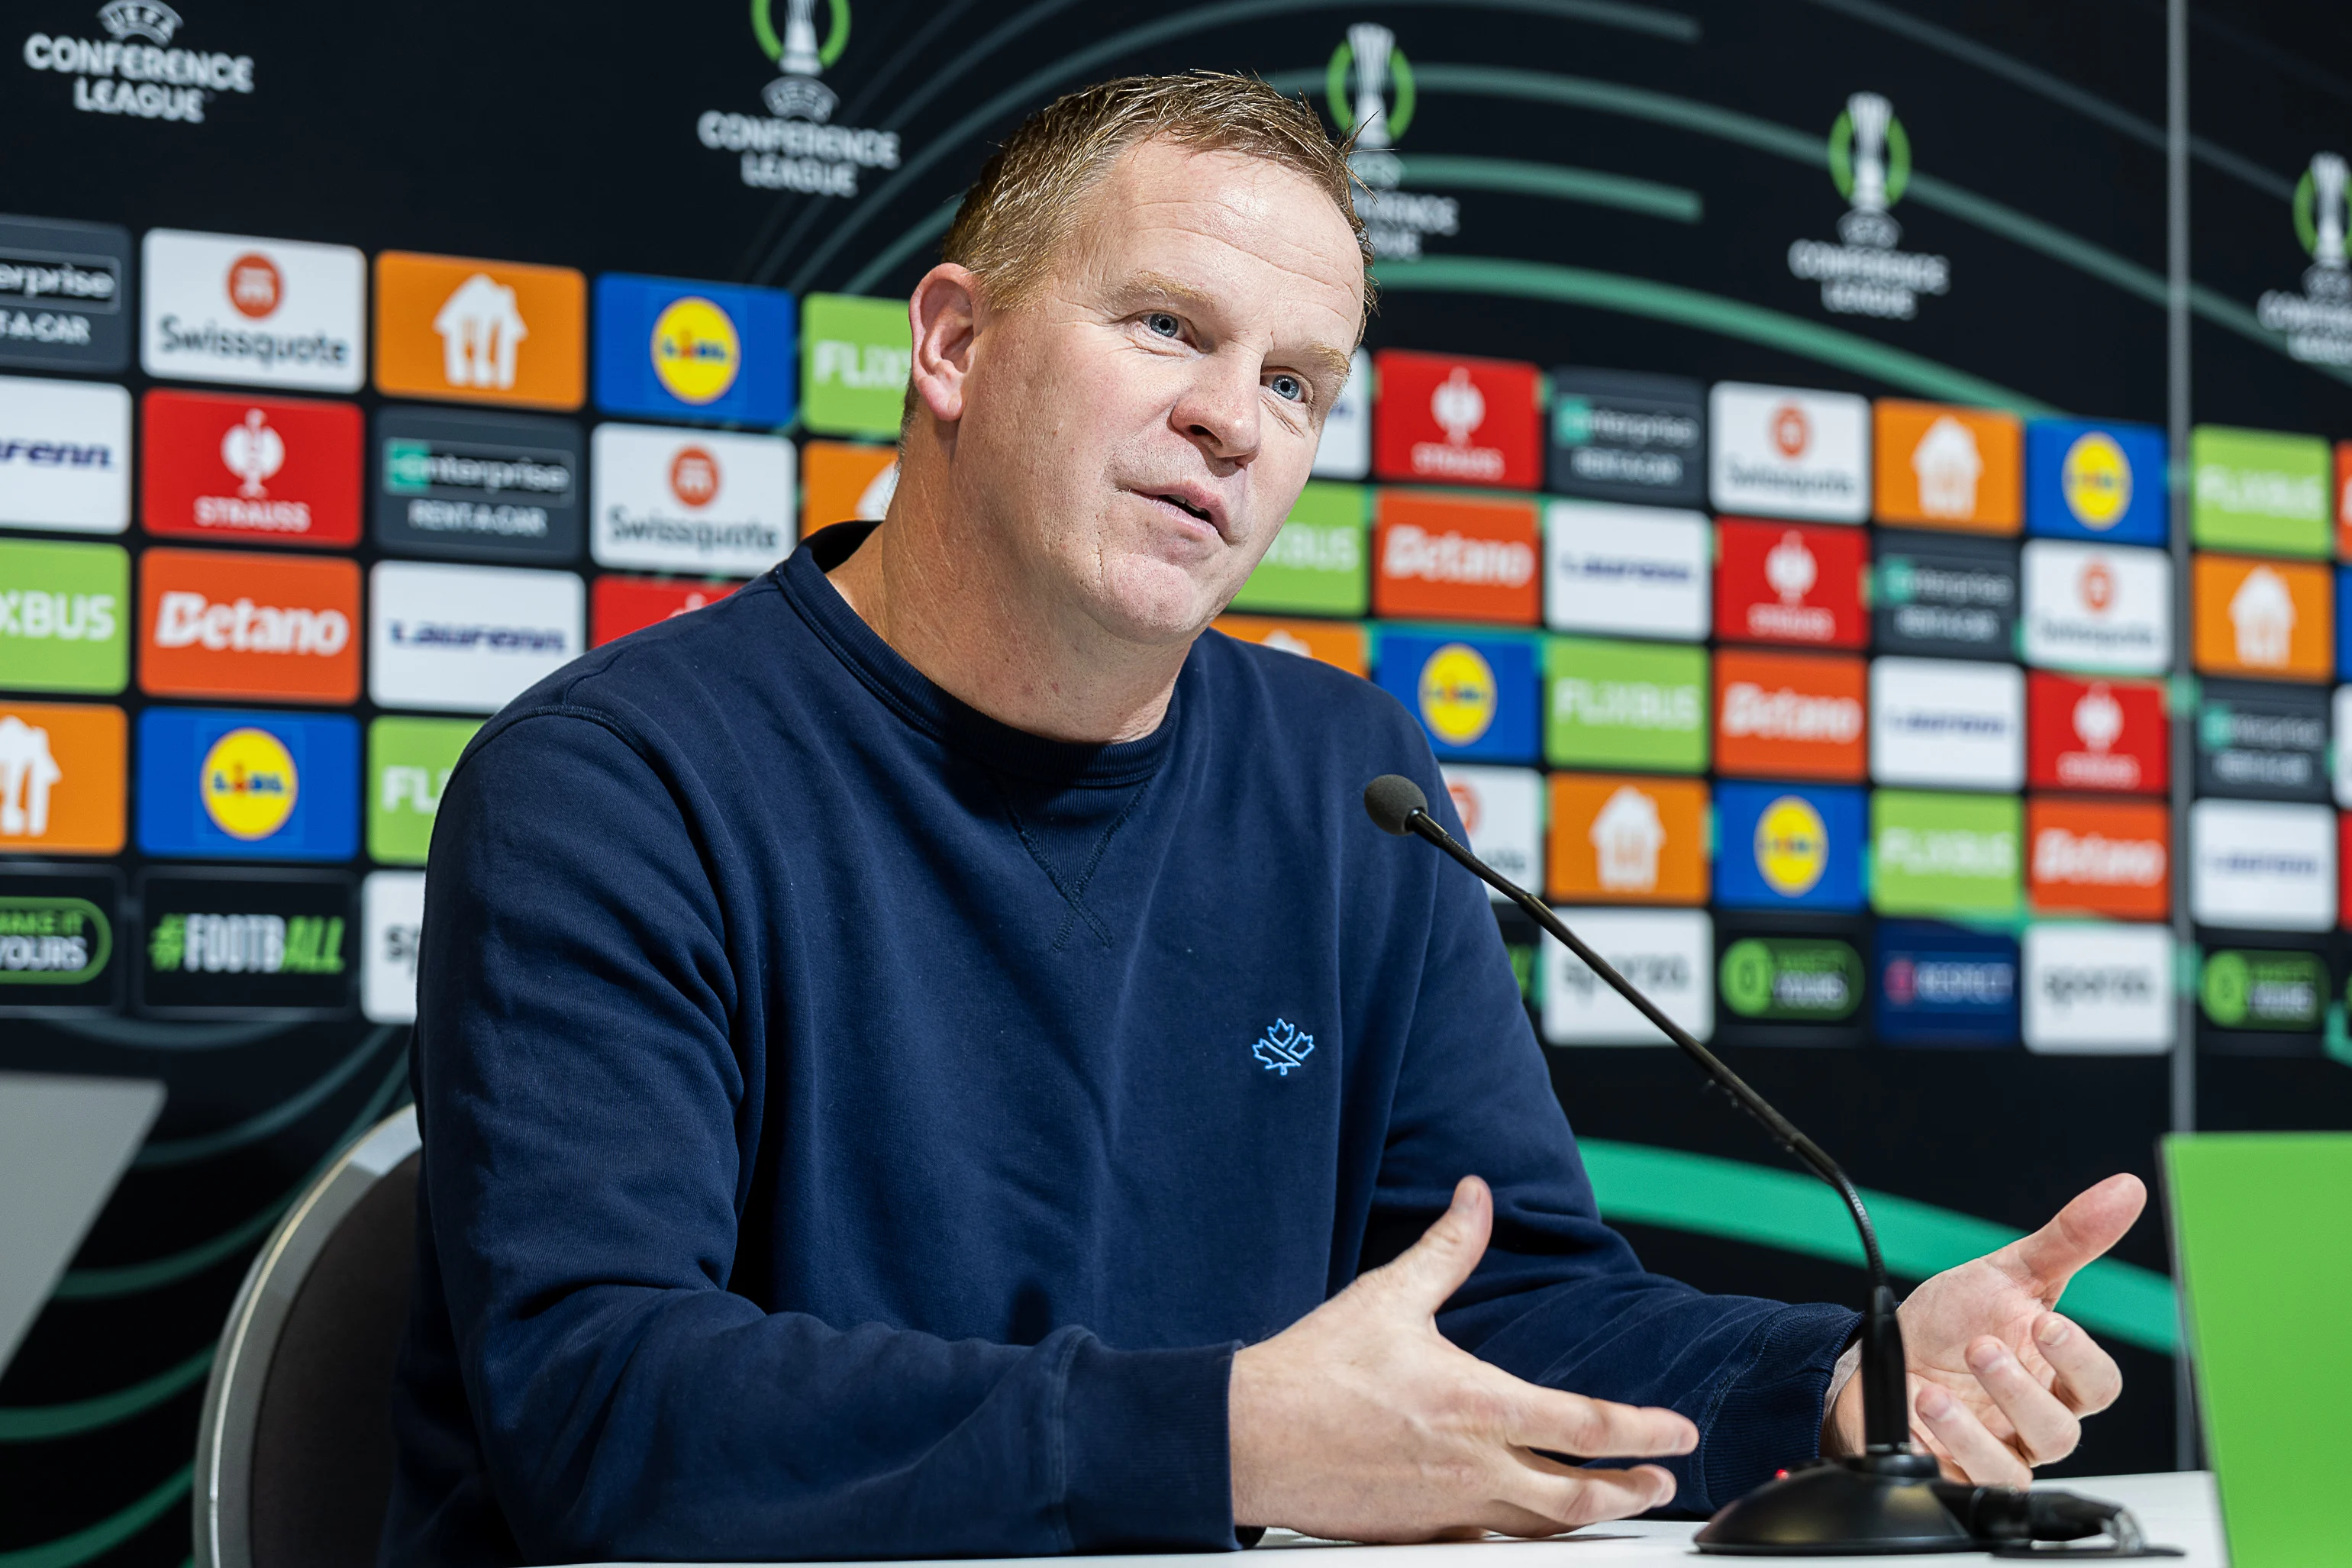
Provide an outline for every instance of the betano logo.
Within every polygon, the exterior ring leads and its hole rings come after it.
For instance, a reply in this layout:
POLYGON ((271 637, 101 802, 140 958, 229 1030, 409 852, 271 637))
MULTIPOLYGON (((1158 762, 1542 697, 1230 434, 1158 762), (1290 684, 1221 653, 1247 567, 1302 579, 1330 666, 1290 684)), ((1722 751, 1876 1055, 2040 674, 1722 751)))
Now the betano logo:
POLYGON ((707 298, 689 296, 674 300, 662 310, 654 326, 650 345, 652 366, 663 387, 681 401, 699 407, 714 402, 733 387, 742 366, 742 349, 735 323, 723 309, 707 298))
POLYGON ((1802 897, 1819 883, 1828 865, 1828 828, 1817 809, 1801 795, 1784 795, 1771 802, 1759 817, 1753 846, 1758 870, 1769 887, 1785 897, 1802 897))
POLYGON ((1412 524, 1397 523, 1386 531, 1381 570, 1385 577, 1473 586, 1523 587, 1534 578, 1537 563, 1535 547, 1523 542, 1470 537, 1452 530, 1437 535, 1412 524))
POLYGON ((1433 733, 1447 745, 1466 746, 1479 741, 1492 725, 1497 710, 1497 685, 1494 671, 1485 657, 1468 644, 1452 643, 1439 648, 1424 664, 1416 688, 1422 717, 1433 733))
POLYGON ((156 646, 168 649, 199 646, 208 650, 333 658, 350 644, 351 619, 341 610, 257 605, 247 596, 231 603, 214 603, 199 592, 168 591, 161 595, 155 632, 156 646))
POLYGON ((290 752, 278 736, 259 728, 241 727, 227 731, 214 742, 200 763, 200 798, 214 825, 233 837, 248 842, 265 839, 280 829, 292 815, 299 794, 298 773, 290 752))

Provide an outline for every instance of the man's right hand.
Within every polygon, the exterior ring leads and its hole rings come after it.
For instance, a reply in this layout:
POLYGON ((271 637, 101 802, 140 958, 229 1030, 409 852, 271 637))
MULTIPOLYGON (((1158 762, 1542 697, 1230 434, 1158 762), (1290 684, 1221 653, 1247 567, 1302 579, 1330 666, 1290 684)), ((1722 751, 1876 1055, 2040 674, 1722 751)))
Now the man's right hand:
POLYGON ((1618 1405, 1526 1384, 1454 1347, 1436 1329, 1434 1314, 1471 1275, 1489 1240, 1493 1198, 1475 1175, 1459 1183, 1449 1209, 1409 1251, 1357 1281, 1279 1335, 1237 1352, 1231 1370, 1229 1416, 1234 1519, 1238 1527, 1282 1525, 1319 1538, 1404 1542, 1489 1531, 1539 1537, 1662 1506, 1675 1494, 1674 1477, 1657 1465, 1590 1470, 1546 1458, 1542 1451, 1594 1459, 1687 1454, 1698 1436, 1691 1421, 1667 1409, 1618 1405))

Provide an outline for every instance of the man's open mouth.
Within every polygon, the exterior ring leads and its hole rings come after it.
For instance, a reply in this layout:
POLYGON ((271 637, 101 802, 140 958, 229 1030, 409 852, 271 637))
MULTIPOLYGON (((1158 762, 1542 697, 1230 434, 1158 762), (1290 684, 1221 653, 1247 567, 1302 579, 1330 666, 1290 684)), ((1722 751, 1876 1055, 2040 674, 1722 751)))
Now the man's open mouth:
POLYGON ((1170 493, 1162 493, 1154 498, 1179 509, 1200 521, 1214 525, 1214 520, 1210 512, 1181 496, 1170 493))

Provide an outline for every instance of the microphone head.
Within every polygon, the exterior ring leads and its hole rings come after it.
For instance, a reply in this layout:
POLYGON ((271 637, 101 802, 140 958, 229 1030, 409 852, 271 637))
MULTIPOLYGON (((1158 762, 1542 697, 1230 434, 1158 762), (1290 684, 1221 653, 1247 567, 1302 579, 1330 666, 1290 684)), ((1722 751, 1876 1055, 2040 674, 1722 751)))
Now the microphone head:
POLYGON ((1414 811, 1427 812, 1428 802, 1423 791, 1411 779, 1400 774, 1391 773, 1379 776, 1367 786, 1363 795, 1364 806, 1376 826, 1391 835, 1402 836, 1410 832, 1409 822, 1414 811))

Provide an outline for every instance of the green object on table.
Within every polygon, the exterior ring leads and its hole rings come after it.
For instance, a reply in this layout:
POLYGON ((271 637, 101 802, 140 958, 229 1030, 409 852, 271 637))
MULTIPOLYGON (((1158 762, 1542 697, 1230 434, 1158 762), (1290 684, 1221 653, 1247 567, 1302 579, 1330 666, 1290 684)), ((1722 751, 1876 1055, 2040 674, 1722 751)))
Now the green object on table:
POLYGON ((2285 1568, 2352 1559, 2342 1488, 2352 1457, 2344 1412, 2352 1406, 2352 1338, 2344 1331, 2346 1306, 2352 1299, 2352 1134, 2179 1134, 2165 1139, 2164 1152, 2177 1273, 2182 1284, 2209 1462, 2216 1473, 2225 1535, 2232 1568, 2285 1568))

